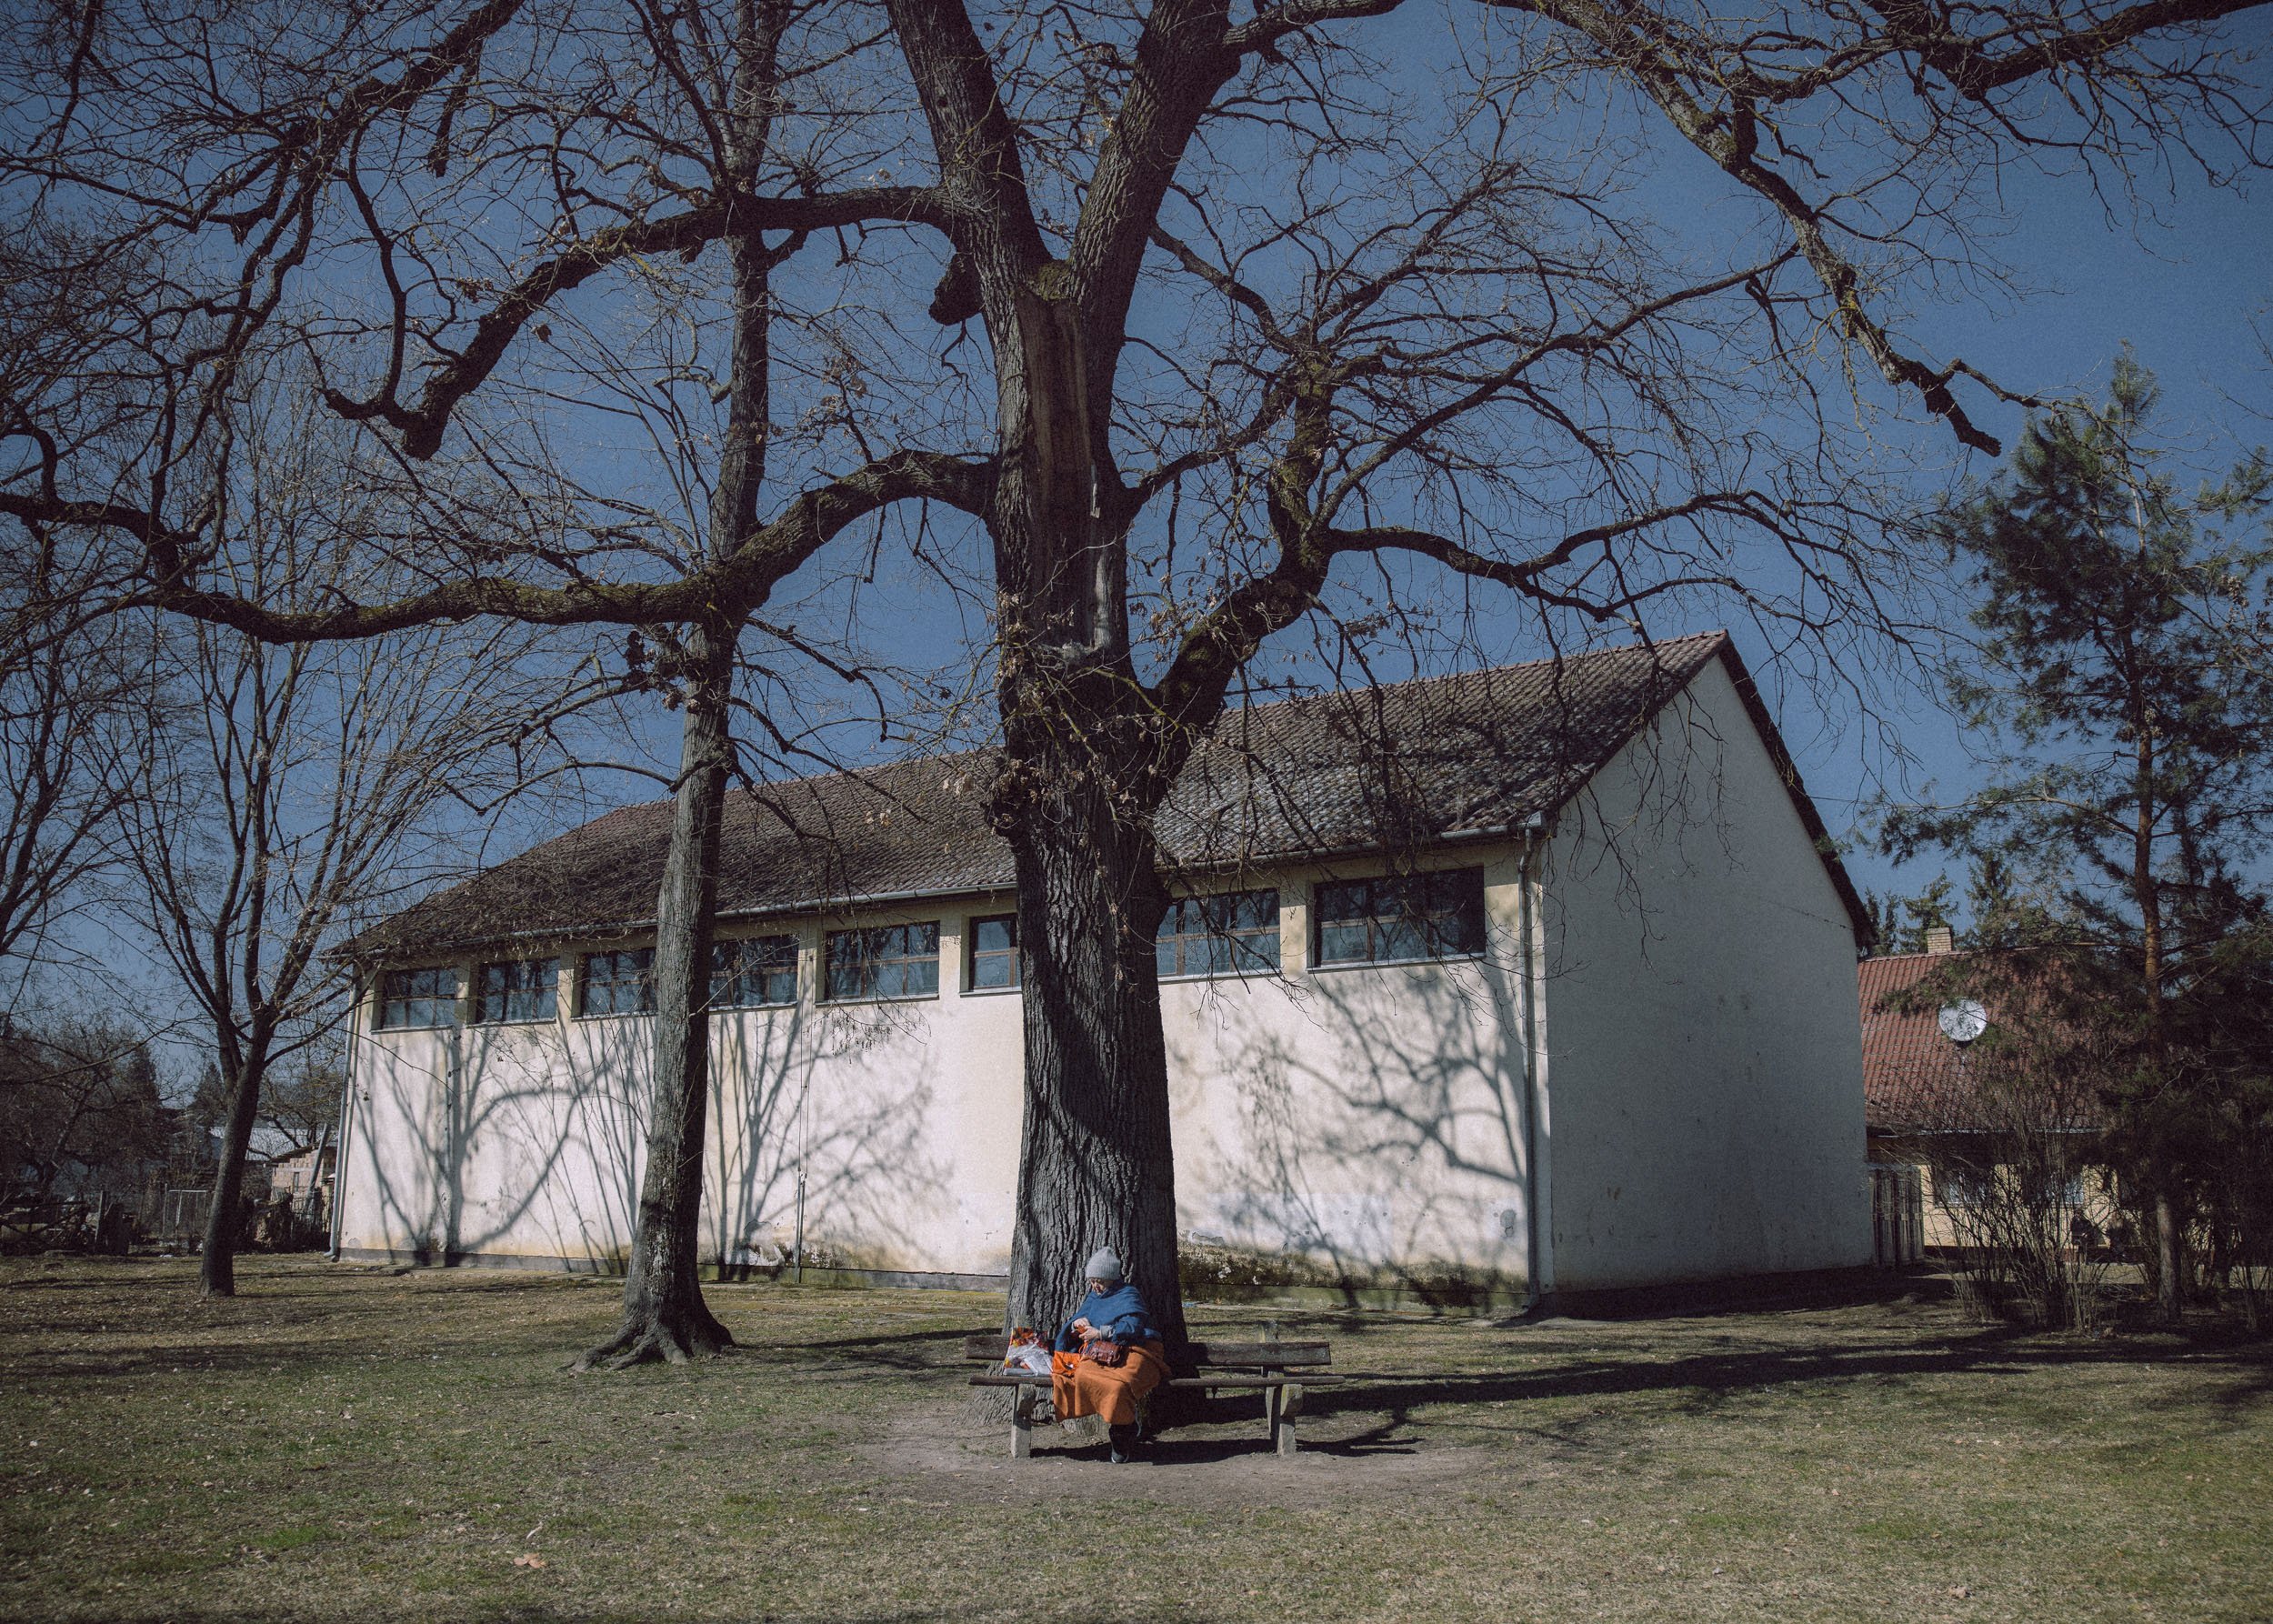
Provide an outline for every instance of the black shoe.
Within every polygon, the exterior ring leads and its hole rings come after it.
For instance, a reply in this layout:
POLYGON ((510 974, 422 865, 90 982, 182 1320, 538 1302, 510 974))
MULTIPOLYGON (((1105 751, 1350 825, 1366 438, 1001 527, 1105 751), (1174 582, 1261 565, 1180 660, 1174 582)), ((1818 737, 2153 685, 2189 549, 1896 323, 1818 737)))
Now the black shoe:
POLYGON ((1115 1464, 1126 1463, 1134 1454, 1141 1439, 1141 1430, 1136 1425, 1109 1427, 1109 1461, 1115 1464))

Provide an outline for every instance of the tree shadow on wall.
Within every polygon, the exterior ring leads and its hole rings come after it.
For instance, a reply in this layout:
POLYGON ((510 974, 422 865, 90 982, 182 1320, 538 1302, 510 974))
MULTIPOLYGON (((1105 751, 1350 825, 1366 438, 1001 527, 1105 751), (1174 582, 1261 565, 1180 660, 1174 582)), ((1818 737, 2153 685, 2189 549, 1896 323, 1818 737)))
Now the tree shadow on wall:
POLYGON ((944 1202, 950 1186, 948 1164, 925 1143, 936 1088, 929 1053, 907 1045, 912 1021, 890 1006, 816 1011, 802 1004, 775 1011, 770 1023, 728 1022, 716 1048, 711 1097, 716 1123, 706 1216, 714 1252, 725 1268, 741 1264, 775 1275, 796 1264, 801 1228, 806 1260, 822 1265, 906 1258, 921 1251, 916 1230, 926 1209, 944 1202))
MULTIPOLYGON (((436 1034, 435 1062, 420 1063, 407 1046, 375 1042, 359 1072, 368 1079, 352 1178, 367 1182, 386 1245, 424 1263, 453 1263, 486 1256, 523 1256, 610 1271, 622 1267, 635 1236, 652 1095, 652 1018, 629 1017, 445 1029, 436 1034)), ((704 1221, 711 1257, 726 1263, 754 1237, 790 1228, 800 1171, 810 1236, 844 1236, 883 1254, 911 1246, 910 1223, 948 1187, 945 1167, 922 1143, 931 1081, 903 1065, 864 1077, 857 1058, 893 1034, 875 1020, 819 1019, 797 1005, 753 1019, 743 1014, 716 1016, 704 1221), (855 1085, 812 1089, 816 1069, 855 1085)))
POLYGON ((1510 935, 1496 928, 1484 959, 1314 973, 1298 985, 1267 980, 1228 991, 1208 1013, 1214 1041, 1174 1063, 1233 1106, 1234 1118, 1203 1222, 1233 1249, 1284 1258, 1297 1283, 1403 1284, 1423 1291, 1460 1278, 1480 1285, 1520 1285, 1527 1269, 1524 1228, 1530 1220, 1524 1124, 1526 1086, 1517 952, 1510 935), (1248 1019, 1232 1002, 1284 997, 1292 1018, 1248 1019))

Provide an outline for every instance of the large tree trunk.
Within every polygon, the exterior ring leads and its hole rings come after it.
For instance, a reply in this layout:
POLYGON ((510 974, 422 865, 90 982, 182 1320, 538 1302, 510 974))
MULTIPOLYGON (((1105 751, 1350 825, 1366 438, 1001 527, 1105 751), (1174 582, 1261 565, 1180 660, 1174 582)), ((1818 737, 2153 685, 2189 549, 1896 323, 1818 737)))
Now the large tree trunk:
POLYGON ((607 1341, 585 1354, 575 1368, 614 1367, 656 1359, 677 1363, 731 1346, 732 1336, 706 1308, 698 1277, 699 1221, 710 1062, 709 968, 718 877, 721 819, 731 757, 728 720, 733 642, 729 632, 699 627, 687 637, 685 653, 685 713, 681 767, 659 904, 655 973, 655 1076, 646 1165, 619 1331, 607 1341))
POLYGON ((223 1142, 205 1224, 200 1258, 200 1296, 207 1298, 235 1296, 234 1257, 244 1241, 238 1219, 251 1134, 255 1123, 265 1066, 261 1057, 236 1054, 225 1043, 222 1061, 225 1069, 227 1107, 223 1142))
POLYGON ((1065 288, 1043 274, 1000 299, 989 329, 1016 337, 998 376, 1005 424, 1015 426, 996 494, 995 526, 1003 643, 999 680, 1006 762, 993 807, 1015 856, 1024 966, 1025 1111, 1007 1320, 1051 1328, 1071 1315, 1084 1293, 1084 1262, 1098 1247, 1112 1246, 1175 1352, 1187 1342, 1177 1268, 1174 1165, 1154 937, 1166 906, 1150 823, 1172 775, 1176 739, 1164 738, 1136 682, 1128 643, 1125 530, 1099 512, 1106 490, 1116 489, 1091 397, 1083 336, 1065 288))
POLYGON ((1009 1323, 1054 1327, 1071 1315, 1085 1291, 1085 1261, 1100 1246, 1116 1249, 1161 1329, 1178 1348, 1186 1339, 1177 1254, 1174 1163, 1154 937, 1167 900, 1155 865, 1148 811, 1131 818, 1114 779, 1070 743, 1075 732, 1041 724, 1013 729, 1015 769, 998 805, 1016 857, 1026 993, 1024 1002, 1025 1108, 1008 1311, 1009 1323))

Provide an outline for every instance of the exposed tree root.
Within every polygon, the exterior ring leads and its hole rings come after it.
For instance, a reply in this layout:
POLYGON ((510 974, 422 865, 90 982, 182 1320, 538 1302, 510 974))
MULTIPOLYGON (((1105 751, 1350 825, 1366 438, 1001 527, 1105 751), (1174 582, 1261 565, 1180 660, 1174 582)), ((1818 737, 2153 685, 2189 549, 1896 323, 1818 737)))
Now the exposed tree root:
POLYGON ((687 1364, 696 1358, 716 1357, 734 1345, 733 1336, 706 1308, 697 1305, 685 1327, 674 1327, 656 1318, 642 1316, 628 1318, 615 1337, 586 1351, 563 1368, 573 1373, 617 1370, 646 1363, 687 1364))

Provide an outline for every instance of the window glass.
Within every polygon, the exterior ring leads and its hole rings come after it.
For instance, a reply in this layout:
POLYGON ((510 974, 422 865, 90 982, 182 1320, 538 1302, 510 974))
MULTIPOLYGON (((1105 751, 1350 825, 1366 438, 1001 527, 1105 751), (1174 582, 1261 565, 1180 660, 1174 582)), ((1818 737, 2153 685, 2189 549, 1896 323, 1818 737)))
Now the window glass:
POLYGON ((966 945, 969 961, 969 985, 973 989, 1016 987, 1021 984, 1016 915, 973 917, 966 945))
POLYGON ((1940 1166, 1934 1169, 1935 1196, 1938 1204, 1948 1208, 1968 1209, 1985 1205, 1990 1198, 1992 1175, 1988 1169, 1968 1164, 1958 1163, 1940 1166))
POLYGON ((828 1000, 934 997, 938 991, 938 924, 935 922, 858 928, 827 933, 825 955, 825 996, 828 1000))
POLYGON ((654 1008, 653 947, 585 955, 580 983, 579 1016, 586 1017, 652 1013, 654 1008))
POLYGON ((477 981, 475 1019, 480 1023, 542 1021, 553 1019, 556 1013, 557 958, 496 962, 481 965, 477 981))
POLYGON ((711 954, 710 1002, 714 1008, 790 1005, 797 1000, 797 953, 796 938, 786 935, 714 942, 711 954))
POLYGON ((1464 869, 1320 884, 1317 890, 1317 957, 1320 964, 1396 961, 1478 955, 1485 943, 1482 869, 1464 869))
POLYGON ((460 980, 455 967, 421 969, 386 971, 383 976, 377 1024, 380 1028, 413 1028, 442 1027, 456 1023, 460 980))
POLYGON ((1161 977, 1274 973, 1280 966, 1280 913, 1278 895, 1274 888, 1177 899, 1170 904, 1156 937, 1157 971, 1161 977))

